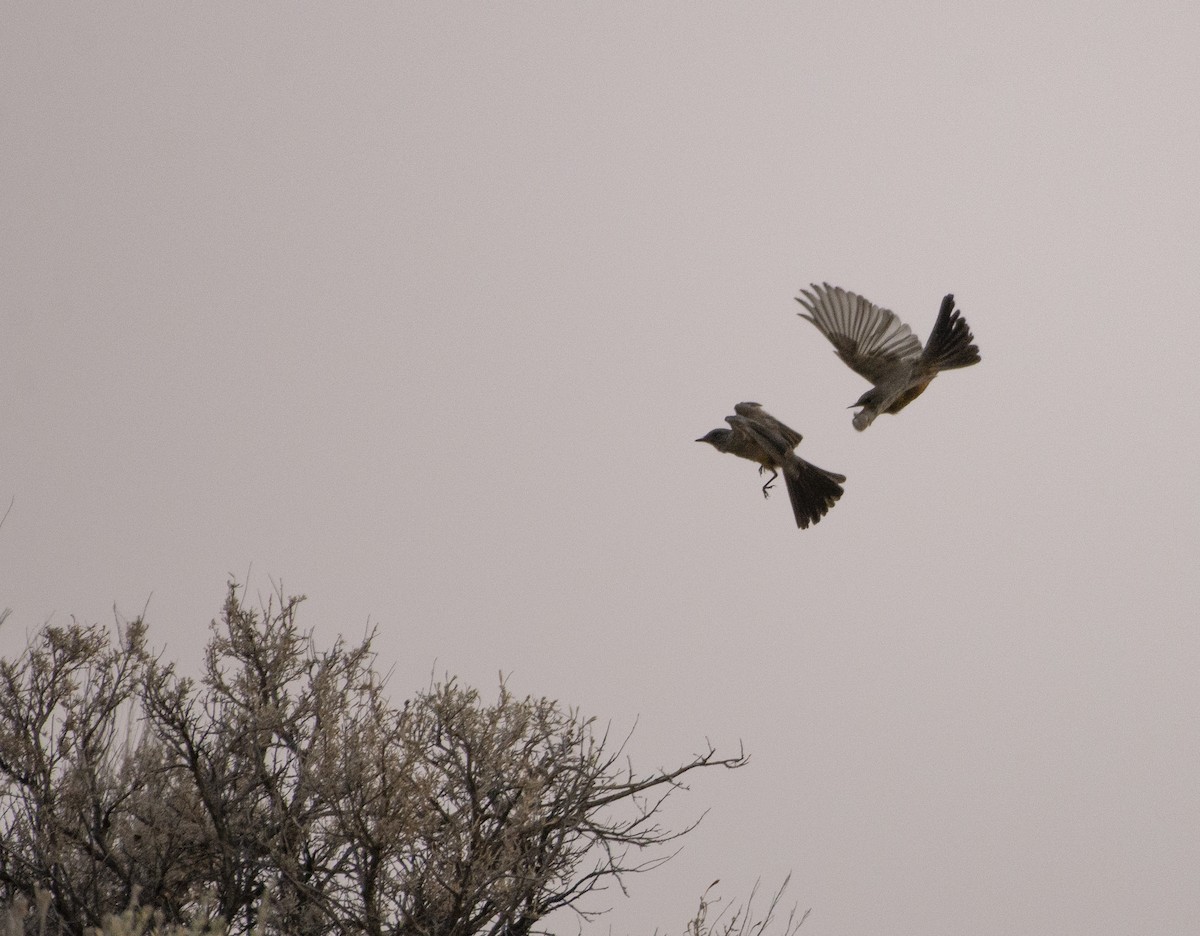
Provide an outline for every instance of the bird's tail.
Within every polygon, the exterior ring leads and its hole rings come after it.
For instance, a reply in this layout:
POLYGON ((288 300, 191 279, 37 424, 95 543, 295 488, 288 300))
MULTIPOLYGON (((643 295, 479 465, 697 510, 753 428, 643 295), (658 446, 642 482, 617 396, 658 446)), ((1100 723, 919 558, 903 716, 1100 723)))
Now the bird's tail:
POLYGON ((810 523, 817 523, 844 493, 842 486, 846 481, 845 476, 819 468, 794 455, 783 468, 785 480, 797 525, 801 529, 806 529, 810 523))
POLYGON ((922 354, 922 363, 938 370, 961 368, 978 363, 981 359, 969 327, 955 306, 953 293, 944 297, 937 320, 922 354))

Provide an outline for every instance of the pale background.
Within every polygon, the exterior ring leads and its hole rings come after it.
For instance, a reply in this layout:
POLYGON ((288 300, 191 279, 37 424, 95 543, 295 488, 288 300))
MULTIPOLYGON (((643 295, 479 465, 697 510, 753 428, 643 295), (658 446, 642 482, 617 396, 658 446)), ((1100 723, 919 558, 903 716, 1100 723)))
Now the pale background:
POLYGON ((517 692, 550 695, 626 730, 639 718, 631 753, 645 768, 675 763, 712 742, 753 754, 745 771, 698 776, 671 821, 711 811, 675 861, 633 887, 596 931, 677 933, 711 879, 729 898, 786 875, 814 934, 1192 934, 1200 932, 1200 528, 1195 357, 1200 345, 1200 11, 1194 3, 609 3, 10 4, 0 18, 0 511, 16 498, 0 536, 0 650, 12 654, 41 622, 147 614, 156 644, 193 666, 231 574, 265 597, 275 583, 310 596, 303 618, 324 644, 378 623, 380 659, 400 697, 448 671, 492 694, 501 671, 517 692), (924 340, 944 292, 955 291, 984 356, 981 365, 941 376, 907 411, 855 434, 847 407, 864 389, 791 300, 811 280, 841 284, 897 311, 924 340), (782 493, 764 503, 753 466, 692 442, 749 398, 806 434, 799 453, 849 476, 845 497, 817 527, 798 532, 782 493))

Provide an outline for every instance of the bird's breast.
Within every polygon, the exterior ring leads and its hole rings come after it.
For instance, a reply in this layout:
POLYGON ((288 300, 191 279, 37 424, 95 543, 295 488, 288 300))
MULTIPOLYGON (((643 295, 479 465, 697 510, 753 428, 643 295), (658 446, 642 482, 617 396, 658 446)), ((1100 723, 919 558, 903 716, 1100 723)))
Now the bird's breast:
POLYGON ((908 387, 902 392, 885 412, 889 414, 893 414, 897 413, 923 393, 934 377, 930 376, 908 387))

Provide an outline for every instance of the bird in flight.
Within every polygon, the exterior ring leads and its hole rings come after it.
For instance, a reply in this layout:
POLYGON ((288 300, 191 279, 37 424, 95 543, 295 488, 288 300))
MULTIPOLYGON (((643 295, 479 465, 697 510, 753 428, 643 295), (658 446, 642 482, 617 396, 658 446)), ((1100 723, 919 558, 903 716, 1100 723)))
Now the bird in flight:
POLYGON ((850 368, 874 384, 852 407, 862 407, 852 420, 855 429, 862 431, 882 413, 895 414, 919 396, 940 371, 971 366, 981 359, 969 327, 956 308, 952 293, 944 297, 936 323, 924 348, 910 329, 892 312, 877 306, 861 296, 827 284, 820 286, 814 284, 795 299, 811 314, 798 313, 817 327, 834 346, 838 355, 850 368))
POLYGON ((782 471, 797 525, 801 530, 819 521, 842 495, 846 476, 819 468, 796 455, 793 450, 802 440, 802 435, 771 416, 758 403, 744 402, 735 405, 735 415, 725 417, 731 428, 715 428, 696 441, 709 443, 719 451, 736 455, 759 463, 759 471, 770 470, 771 476, 762 487, 765 498, 778 475, 782 471))

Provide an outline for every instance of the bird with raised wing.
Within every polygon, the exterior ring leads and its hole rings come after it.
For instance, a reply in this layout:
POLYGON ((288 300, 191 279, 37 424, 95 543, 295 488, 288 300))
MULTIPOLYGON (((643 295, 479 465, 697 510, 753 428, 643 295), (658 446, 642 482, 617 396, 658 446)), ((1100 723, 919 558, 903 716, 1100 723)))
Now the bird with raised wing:
POLYGON ((782 470, 797 525, 802 530, 819 521, 842 495, 845 476, 815 466, 796 455, 793 449, 803 440, 801 435, 766 412, 758 403, 745 402, 735 405, 735 415, 725 418, 731 428, 714 429, 696 441, 708 443, 720 451, 758 462, 760 474, 767 469, 772 475, 763 486, 764 497, 768 495, 773 482, 782 470))
POLYGON ((873 384, 852 407, 862 407, 852 420, 854 427, 861 432, 882 413, 896 414, 921 394, 940 371, 971 366, 981 359, 968 325, 956 308, 953 293, 944 297, 935 325, 924 348, 908 326, 891 311, 879 307, 862 296, 825 283, 821 287, 815 284, 795 299, 809 312, 798 314, 814 324, 834 346, 837 354, 848 366, 873 384))

